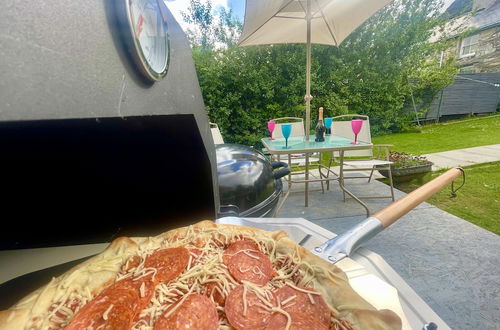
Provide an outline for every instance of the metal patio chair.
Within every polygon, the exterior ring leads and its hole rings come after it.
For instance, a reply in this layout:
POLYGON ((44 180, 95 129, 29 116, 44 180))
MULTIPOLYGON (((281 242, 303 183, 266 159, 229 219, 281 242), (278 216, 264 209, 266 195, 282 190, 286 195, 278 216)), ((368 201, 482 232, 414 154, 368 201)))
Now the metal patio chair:
MULTIPOLYGON (((296 117, 283 117, 279 118, 271 119, 276 122, 276 125, 272 137, 275 138, 283 138, 281 127, 282 124, 292 124, 292 129, 290 137, 300 137, 305 136, 304 122, 302 118, 296 117)), ((288 156, 290 156, 290 162, 291 166, 305 166, 305 154, 291 154, 289 155, 283 155, 280 157, 282 161, 288 162, 288 156)), ((310 165, 313 164, 317 164, 319 161, 319 155, 315 154, 316 155, 310 155, 309 160, 310 165)))
MULTIPOLYGON (((389 144, 374 145, 372 149, 349 151, 344 151, 344 161, 340 164, 340 168, 338 176, 342 178, 345 184, 345 180, 367 178, 370 183, 374 171, 379 169, 388 171, 389 175, 390 189, 390 195, 386 196, 357 196, 360 198, 391 198, 394 202, 394 191, 391 167, 392 162, 389 159, 389 147, 394 146, 389 144), (362 171, 371 171, 369 176, 363 175, 345 176, 345 172, 359 172, 362 171)), ((347 114, 334 117, 331 128, 332 135, 339 136, 352 139, 354 135, 352 131, 351 124, 351 119, 359 119, 363 120, 363 125, 358 135, 358 140, 364 142, 371 143, 371 137, 369 117, 367 116, 355 114, 347 114)), ((340 158, 338 152, 333 152, 328 166, 326 175, 321 172, 322 177, 328 177, 329 172, 332 172, 331 167, 336 158, 340 158)), ((327 190, 329 187, 329 182, 327 182, 327 190)), ((345 202, 345 191, 344 194, 343 192, 345 202)))
POLYGON ((209 123, 211 131, 211 132, 214 142, 214 144, 224 144, 224 141, 218 126, 217 124, 209 122, 211 123, 209 123))
MULTIPOLYGON (((302 118, 298 117, 283 117, 271 119, 277 123, 273 132, 273 138, 283 138, 281 127, 281 125, 286 124, 291 124, 292 126, 290 137, 301 137, 305 136, 305 131, 304 122, 302 118)), ((305 166, 306 162, 305 154, 301 153, 297 154, 279 155, 275 160, 287 162, 289 165, 290 169, 301 167, 305 166)), ((309 154, 309 166, 315 167, 319 167, 320 163, 320 154, 309 154)), ((300 175, 304 174, 304 171, 293 171, 289 176, 289 182, 292 175, 300 175)), ((324 191, 323 181, 321 183, 321 191, 325 192, 324 191)))

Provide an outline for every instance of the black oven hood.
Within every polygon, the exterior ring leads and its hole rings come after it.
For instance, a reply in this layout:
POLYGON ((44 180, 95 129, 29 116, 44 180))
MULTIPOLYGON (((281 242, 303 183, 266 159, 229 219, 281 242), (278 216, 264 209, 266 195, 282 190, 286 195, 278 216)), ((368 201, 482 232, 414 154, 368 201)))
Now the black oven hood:
POLYGON ((219 206, 215 150, 188 42, 182 30, 169 12, 165 12, 168 26, 170 54, 168 71, 164 79, 153 83, 144 79, 134 62, 121 20, 124 1, 68 1, 55 4, 51 1, 42 0, 11 6, 0 5, 0 21, 8 25, 9 37, 0 36, 0 73, 0 171, 3 195, 0 205, 1 228, 0 249, 7 249, 105 242, 121 235, 150 235, 204 219, 214 219, 219 206))

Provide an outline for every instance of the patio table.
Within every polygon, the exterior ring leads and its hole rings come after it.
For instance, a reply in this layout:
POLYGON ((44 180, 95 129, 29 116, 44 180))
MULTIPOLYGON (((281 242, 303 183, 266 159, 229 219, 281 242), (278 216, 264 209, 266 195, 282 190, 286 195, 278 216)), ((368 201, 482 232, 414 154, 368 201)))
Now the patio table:
POLYGON ((373 147, 373 144, 361 141, 357 144, 352 144, 353 140, 339 136, 331 135, 325 136, 325 142, 315 142, 315 135, 310 135, 308 142, 304 137, 290 137, 288 140, 288 147, 285 148, 285 138, 277 138, 273 140, 266 138, 261 139, 262 143, 271 155, 288 155, 288 162, 291 167, 291 154, 305 154, 305 180, 292 180, 290 174, 288 180, 289 184, 289 188, 281 204, 278 208, 278 212, 291 191, 291 187, 293 183, 305 183, 305 188, 304 192, 305 198, 305 207, 308 207, 309 182, 319 182, 336 180, 343 191, 364 207, 369 217, 369 210, 366 204, 359 199, 351 192, 345 188, 342 174, 336 178, 324 177, 320 174, 320 179, 309 179, 309 155, 317 152, 322 153, 335 151, 339 152, 339 161, 343 165, 344 152, 350 150, 369 149, 373 147))

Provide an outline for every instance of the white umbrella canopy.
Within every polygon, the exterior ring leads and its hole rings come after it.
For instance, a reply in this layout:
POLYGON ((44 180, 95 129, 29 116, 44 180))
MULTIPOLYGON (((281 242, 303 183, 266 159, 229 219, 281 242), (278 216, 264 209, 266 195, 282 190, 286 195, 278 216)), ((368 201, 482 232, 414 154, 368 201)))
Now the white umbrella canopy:
MULTIPOLYGON (((311 44, 339 45, 347 36, 377 11, 393 0, 246 0, 244 27, 238 45, 243 46, 286 43, 303 43, 307 44, 306 57, 306 133, 310 130, 310 86, 311 44)), ((305 134, 307 140, 310 134, 305 134)))

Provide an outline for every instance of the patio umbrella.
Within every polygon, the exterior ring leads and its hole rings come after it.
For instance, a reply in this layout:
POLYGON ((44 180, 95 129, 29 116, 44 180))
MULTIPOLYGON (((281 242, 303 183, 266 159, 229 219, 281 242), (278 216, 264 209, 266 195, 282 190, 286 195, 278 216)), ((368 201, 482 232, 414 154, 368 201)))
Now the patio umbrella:
MULTIPOLYGON (((307 44, 306 57, 306 133, 310 131, 310 102, 312 98, 310 94, 311 44, 339 45, 349 34, 381 8, 393 0, 246 0, 244 27, 238 45, 243 46, 284 43, 303 43, 307 44)), ((306 134, 306 139, 309 140, 309 134, 306 134)))

